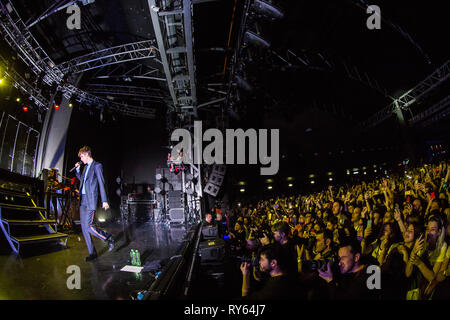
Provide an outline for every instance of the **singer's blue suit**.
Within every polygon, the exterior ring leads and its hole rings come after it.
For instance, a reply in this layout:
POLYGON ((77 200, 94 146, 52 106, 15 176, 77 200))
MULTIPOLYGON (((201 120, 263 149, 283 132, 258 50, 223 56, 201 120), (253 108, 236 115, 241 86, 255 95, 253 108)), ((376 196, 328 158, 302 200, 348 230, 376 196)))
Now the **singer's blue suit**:
POLYGON ((81 175, 79 168, 76 171, 76 175, 80 182, 80 216, 82 231, 88 248, 89 254, 96 254, 96 251, 90 235, 97 237, 105 241, 109 239, 111 235, 95 226, 93 221, 95 212, 97 208, 98 194, 100 191, 100 197, 102 202, 108 202, 103 173, 102 164, 92 160, 87 175, 86 174, 88 166, 86 164, 81 175))

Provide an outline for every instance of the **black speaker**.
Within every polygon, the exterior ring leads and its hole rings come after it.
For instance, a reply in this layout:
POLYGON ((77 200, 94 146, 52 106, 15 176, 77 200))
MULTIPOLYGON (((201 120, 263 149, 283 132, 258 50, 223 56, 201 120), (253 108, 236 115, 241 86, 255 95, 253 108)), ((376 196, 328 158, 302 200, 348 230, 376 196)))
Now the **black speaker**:
POLYGON ((216 197, 218 193, 223 182, 226 171, 226 166, 224 165, 217 165, 215 164, 210 175, 207 183, 204 189, 204 192, 211 195, 211 196, 216 197))
POLYGON ((203 239, 214 239, 218 238, 218 226, 216 225, 214 226, 203 226, 202 231, 203 239))
POLYGON ((168 211, 169 219, 171 223, 183 223, 185 220, 184 208, 169 208, 168 211))
POLYGON ((177 191, 170 191, 168 192, 166 197, 168 213, 170 221, 171 222, 184 222, 185 218, 184 205, 184 196, 183 192, 181 190, 177 191))
POLYGON ((203 262, 208 261, 221 261, 224 259, 225 253, 225 243, 223 239, 217 239, 213 240, 210 240, 201 242, 199 245, 199 252, 201 257, 201 261, 203 262))
POLYGON ((176 190, 172 191, 169 191, 168 190, 166 199, 167 203, 167 206, 169 209, 174 208, 184 208, 184 195, 182 191, 180 190, 174 191, 176 190))

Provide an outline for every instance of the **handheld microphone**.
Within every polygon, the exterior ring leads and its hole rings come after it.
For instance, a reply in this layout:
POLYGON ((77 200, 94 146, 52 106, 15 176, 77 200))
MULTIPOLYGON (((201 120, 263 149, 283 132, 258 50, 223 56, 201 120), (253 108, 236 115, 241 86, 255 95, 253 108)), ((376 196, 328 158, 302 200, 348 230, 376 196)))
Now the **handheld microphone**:
MULTIPOLYGON (((72 169, 71 168, 69 172, 71 172, 75 170, 76 168, 76 167, 75 165, 72 169)), ((80 162, 75 163, 78 164, 80 165, 80 162)))

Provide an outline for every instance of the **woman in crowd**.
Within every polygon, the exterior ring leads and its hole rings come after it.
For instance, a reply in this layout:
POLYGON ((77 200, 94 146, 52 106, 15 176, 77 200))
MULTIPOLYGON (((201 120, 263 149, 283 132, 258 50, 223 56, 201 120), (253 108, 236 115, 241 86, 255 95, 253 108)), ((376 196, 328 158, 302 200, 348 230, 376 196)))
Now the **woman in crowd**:
POLYGON ((386 289, 381 296, 387 299, 397 298, 420 299, 427 299, 444 296, 445 288, 449 287, 448 275, 450 250, 449 246, 450 194, 447 186, 450 170, 450 165, 445 162, 432 165, 422 165, 416 168, 407 168, 398 174, 390 173, 388 177, 335 188, 330 187, 322 192, 308 195, 302 195, 259 201, 255 207, 242 207, 238 215, 234 237, 247 240, 250 233, 245 231, 251 226, 253 235, 259 229, 268 228, 280 221, 286 221, 291 228, 289 238, 296 239, 298 259, 305 261, 314 257, 310 251, 314 246, 316 234, 324 230, 330 230, 333 235, 333 242, 338 244, 349 239, 355 239, 360 242, 363 253, 371 263, 378 264, 385 278, 386 289))

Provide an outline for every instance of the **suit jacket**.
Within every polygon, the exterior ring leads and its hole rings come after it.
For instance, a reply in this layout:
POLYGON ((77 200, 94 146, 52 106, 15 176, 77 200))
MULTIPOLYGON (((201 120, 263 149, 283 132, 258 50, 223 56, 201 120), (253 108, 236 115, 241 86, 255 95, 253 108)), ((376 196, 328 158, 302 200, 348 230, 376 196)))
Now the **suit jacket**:
POLYGON ((102 164, 98 162, 93 161, 88 172, 85 183, 84 178, 87 167, 86 164, 81 174, 77 169, 76 174, 77 177, 80 181, 80 200, 83 195, 87 199, 88 209, 93 211, 97 209, 98 197, 99 190, 100 192, 101 202, 108 202, 104 179, 103 175, 103 171, 102 164), (85 184, 85 190, 86 194, 84 195, 81 194, 83 186, 83 181, 85 184))

